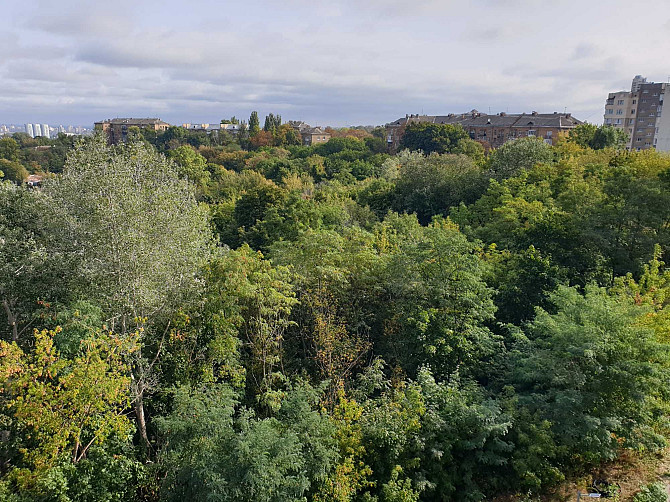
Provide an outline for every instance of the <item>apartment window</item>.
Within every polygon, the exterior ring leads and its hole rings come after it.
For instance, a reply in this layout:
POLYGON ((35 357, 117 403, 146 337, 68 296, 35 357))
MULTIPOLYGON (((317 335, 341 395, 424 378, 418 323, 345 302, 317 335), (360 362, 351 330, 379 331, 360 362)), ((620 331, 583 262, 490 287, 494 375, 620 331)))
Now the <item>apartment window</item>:
POLYGON ((623 110, 621 109, 617 109, 616 113, 617 115, 621 115, 623 114, 623 110))
POLYGON ((645 103, 648 101, 646 99, 642 99, 641 102, 641 103, 645 103))
POLYGON ((611 123, 611 119, 607 118, 605 120, 605 124, 608 125, 612 124, 611 123))
POLYGON ((647 90, 643 90, 643 94, 647 94, 650 92, 647 90))
POLYGON ((654 117, 655 115, 655 113, 654 112, 650 112, 649 115, 650 117, 654 117))
POLYGON ((632 104, 635 105, 636 104, 636 100, 632 100, 632 104))
POLYGON ((621 123, 621 119, 616 119, 615 123, 616 125, 620 125, 621 123))
POLYGON ((635 114, 635 109, 631 109, 631 114, 635 114))
POLYGON ((630 124, 634 124, 635 123, 635 119, 630 119, 630 124))
POLYGON ((607 109, 606 112, 606 114, 610 114, 609 115, 613 114, 614 110, 612 109, 607 109))
POLYGON ((656 97, 658 96, 658 93, 653 93, 653 96, 656 97))
POLYGON ((536 131, 534 130, 529 130, 528 129, 527 136, 532 137, 530 136, 534 136, 536 135, 536 131))
POLYGON ((617 104, 619 105, 623 105, 624 104, 624 100, 618 100, 617 104))
POLYGON ((637 133, 642 133, 643 131, 643 129, 637 129, 637 133))
POLYGON ((659 132, 659 128, 657 126, 655 129, 655 133, 658 133, 659 132))
POLYGON ((642 140, 642 139, 638 137, 636 140, 636 142, 641 142, 642 140))
POLYGON ((552 131, 547 131, 546 133, 546 137, 549 138, 551 138, 553 133, 552 131))

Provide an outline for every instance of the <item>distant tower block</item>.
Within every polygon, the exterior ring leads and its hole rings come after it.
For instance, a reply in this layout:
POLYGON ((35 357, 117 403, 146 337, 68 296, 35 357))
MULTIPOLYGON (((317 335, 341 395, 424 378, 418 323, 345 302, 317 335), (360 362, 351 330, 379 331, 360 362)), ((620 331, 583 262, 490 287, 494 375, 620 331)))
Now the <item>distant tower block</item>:
POLYGON ((50 129, 48 124, 42 124, 42 133, 44 138, 50 139, 50 129))
POLYGON ((25 132, 32 138, 34 138, 34 132, 32 124, 25 124, 25 132))
POLYGON ((42 136, 41 124, 34 124, 34 135, 35 137, 39 137, 42 136))

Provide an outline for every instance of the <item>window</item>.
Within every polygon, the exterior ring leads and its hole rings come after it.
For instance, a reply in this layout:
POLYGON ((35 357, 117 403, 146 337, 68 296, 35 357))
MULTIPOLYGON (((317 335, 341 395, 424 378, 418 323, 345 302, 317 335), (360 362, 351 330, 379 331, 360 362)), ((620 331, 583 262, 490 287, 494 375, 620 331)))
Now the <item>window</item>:
POLYGON ((615 123, 616 125, 620 125, 621 123, 621 119, 616 119, 615 123))
POLYGON ((635 109, 633 109, 635 108, 631 109, 631 114, 635 114, 635 109))
POLYGON ((643 94, 647 94, 650 92, 647 90, 643 90, 643 94))
POLYGON ((636 100, 632 100, 632 104, 635 105, 636 104, 636 100))
POLYGON ((635 123, 635 119, 630 119, 630 124, 634 124, 635 123))
POLYGON ((553 133, 552 131, 547 131, 546 133, 546 137, 549 138, 551 138, 553 133))
POLYGON ((536 135, 536 131, 534 130, 528 130, 527 135, 529 137, 534 136, 536 135))
POLYGON ((612 109, 607 109, 606 112, 606 114, 611 114, 609 115, 613 114, 614 110, 612 109))
POLYGON ((623 105, 624 104, 624 100, 618 100, 617 104, 619 105, 623 105))
POLYGON ((641 138, 638 137, 636 140, 636 142, 641 142, 641 138))
POLYGON ((612 124, 611 123, 611 119, 607 118, 605 120, 605 124, 608 125, 612 124))
POLYGON ((623 110, 621 109, 617 109, 616 113, 617 115, 621 115, 623 114, 623 110))
POLYGON ((654 112, 650 112, 649 115, 650 117, 654 117, 655 115, 655 113, 654 112))
POLYGON ((641 100, 641 103, 646 103, 647 101, 648 100, 645 99, 641 100))
POLYGON ((657 126, 655 129, 655 133, 658 133, 659 132, 659 128, 657 126))

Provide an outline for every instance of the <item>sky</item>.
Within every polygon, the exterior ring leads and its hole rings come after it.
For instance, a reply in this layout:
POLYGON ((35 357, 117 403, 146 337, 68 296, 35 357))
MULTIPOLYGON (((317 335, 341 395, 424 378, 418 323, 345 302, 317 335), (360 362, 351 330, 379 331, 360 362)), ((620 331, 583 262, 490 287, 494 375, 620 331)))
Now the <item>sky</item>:
POLYGON ((303 120, 315 126, 380 125, 412 113, 438 114, 458 113, 476 109, 483 113, 568 111, 581 120, 601 124, 606 93, 629 88, 635 74, 663 83, 670 77, 670 6, 666 0, 333 0, 117 0, 111 1, 79 0, 0 0, 0 123, 91 124, 95 121, 117 117, 158 117, 173 124, 217 122, 232 115, 246 120, 253 109, 262 117, 272 112, 287 120, 303 120))

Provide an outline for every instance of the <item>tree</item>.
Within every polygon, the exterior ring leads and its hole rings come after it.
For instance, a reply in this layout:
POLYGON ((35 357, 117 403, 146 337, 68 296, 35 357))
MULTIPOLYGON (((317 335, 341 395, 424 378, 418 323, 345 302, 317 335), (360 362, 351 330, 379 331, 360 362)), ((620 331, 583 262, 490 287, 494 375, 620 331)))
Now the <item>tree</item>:
POLYGON ((5 159, 12 162, 19 162, 19 144, 13 138, 9 137, 0 138, 0 159, 5 159))
POLYGON ((469 139, 467 132, 459 125, 445 124, 437 124, 425 122, 418 123, 410 123, 406 128, 400 144, 401 148, 407 148, 413 151, 420 150, 425 154, 436 153, 453 153, 458 147, 460 141, 469 139))
MULTIPOLYGON (((101 136, 87 143, 78 145, 68 158, 63 174, 45 186, 44 192, 51 205, 60 210, 62 242, 77 242, 76 257, 80 274, 71 286, 100 306, 109 326, 122 336, 137 329, 145 330, 140 343, 146 343, 153 335, 159 338, 152 342, 159 354, 166 328, 161 336, 154 330, 159 326, 169 326, 169 318, 196 297, 200 289, 199 273, 210 252, 212 241, 206 210, 195 201, 192 185, 179 178, 174 165, 161 155, 141 144, 131 144, 118 147, 109 147, 101 136)), ((140 433, 147 443, 143 398, 150 385, 151 365, 139 349, 135 354, 133 377, 134 402, 140 433)))
POLYGON ((394 208, 398 212, 416 213, 421 223, 428 224, 433 216, 440 214, 446 216, 451 206, 457 206, 461 203, 472 204, 486 189, 487 181, 481 169, 474 164, 471 159, 463 155, 441 155, 433 154, 426 157, 417 152, 404 152, 396 156, 400 166, 399 176, 396 182, 394 208))
POLYGON ((629 138, 625 130, 608 125, 597 126, 587 123, 579 125, 570 131, 568 141, 575 143, 584 148, 590 148, 597 150, 608 148, 614 148, 618 150, 624 149, 629 138))
POLYGON ((14 421, 14 430, 21 454, 12 475, 20 490, 29 490, 36 480, 47 475, 50 469, 63 462, 77 464, 86 458, 91 448, 115 437, 124 442, 128 441, 133 428, 125 413, 130 401, 130 382, 129 369, 124 360, 124 356, 136 349, 136 336, 119 338, 111 333, 103 333, 83 341, 79 353, 71 359, 62 356, 54 346, 54 338, 60 330, 59 326, 53 331, 36 331, 34 351, 27 354, 14 343, 0 342, 0 380, 3 384, 1 392, 5 407, 14 421))
POLYGON ((248 126, 249 136, 253 137, 260 132, 260 124, 258 115, 257 111, 252 111, 249 120, 248 126))
POLYGON ((30 326, 35 320, 34 315, 45 303, 67 298, 70 293, 63 285, 72 276, 71 272, 73 263, 61 252, 49 247, 55 240, 51 231, 61 228, 57 218, 53 218, 50 206, 46 203, 40 192, 4 182, 0 184, 0 299, 2 310, 6 317, 8 330, 7 337, 16 342, 22 342, 22 335, 30 330, 30 326))
POLYGON ((331 420, 314 410, 319 394, 307 385, 298 386, 288 391, 275 416, 259 420, 251 411, 242 409, 230 389, 220 384, 197 389, 180 388, 175 392, 173 412, 158 421, 160 430, 165 438, 165 446, 161 453, 161 462, 167 471, 161 491, 162 499, 169 501, 196 500, 221 500, 235 502, 298 502, 306 500, 307 493, 315 492, 324 483, 338 458, 331 420))
POLYGON ((186 178, 201 188, 206 185, 210 177, 209 173, 206 169, 207 165, 207 160, 190 146, 184 145, 168 152, 167 157, 175 161, 178 168, 179 175, 186 178))
POLYGON ((29 174, 25 167, 21 164, 19 162, 7 160, 0 157, 0 171, 4 173, 4 179, 19 184, 24 183, 27 179, 29 174))
POLYGON ((521 138, 507 142, 497 149, 489 156, 488 168, 489 176, 497 180, 501 180, 518 175, 522 171, 532 168, 535 164, 551 162, 553 158, 551 147, 540 138, 532 137, 521 138))
POLYGON ((581 462, 594 463, 615 458, 620 447, 654 449, 664 446, 665 442, 654 430, 657 418, 663 415, 658 407, 668 398, 665 383, 669 375, 667 349, 656 340, 652 329, 640 324, 639 320, 646 310, 627 299, 610 295, 603 289, 590 284, 582 296, 576 288, 560 286, 550 297, 555 314, 538 308, 536 319, 527 327, 529 342, 512 366, 521 403, 551 423, 551 431, 557 444, 564 452, 562 460, 568 464, 581 462))

